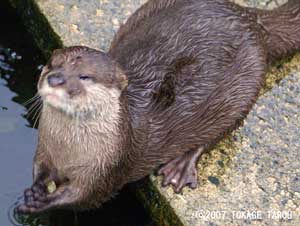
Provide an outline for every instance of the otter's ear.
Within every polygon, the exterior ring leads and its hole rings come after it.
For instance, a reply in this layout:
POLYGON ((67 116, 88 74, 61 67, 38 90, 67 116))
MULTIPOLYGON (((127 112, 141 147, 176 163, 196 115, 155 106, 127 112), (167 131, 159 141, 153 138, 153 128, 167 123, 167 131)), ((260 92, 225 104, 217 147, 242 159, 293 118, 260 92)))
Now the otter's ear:
POLYGON ((116 69, 116 75, 115 73, 117 81, 117 82, 120 89, 121 90, 123 90, 127 88, 128 84, 128 78, 126 74, 117 66, 116 69))
POLYGON ((52 51, 52 55, 57 55, 61 53, 62 51, 62 49, 55 49, 52 51))
POLYGON ((50 59, 48 64, 52 66, 60 66, 66 61, 66 57, 64 53, 65 49, 55 49, 52 53, 52 55, 50 59))

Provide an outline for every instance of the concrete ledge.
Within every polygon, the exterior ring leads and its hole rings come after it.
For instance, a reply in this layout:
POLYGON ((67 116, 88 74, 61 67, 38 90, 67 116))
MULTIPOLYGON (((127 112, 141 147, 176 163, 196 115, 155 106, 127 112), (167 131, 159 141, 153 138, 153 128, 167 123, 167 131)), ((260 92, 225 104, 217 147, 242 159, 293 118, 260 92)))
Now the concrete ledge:
MULTIPOLYGON (((143 182, 134 185, 138 195, 159 225, 185 226, 221 225, 300 225, 300 131, 300 56, 298 55, 277 63, 270 71, 266 78, 266 84, 257 103, 245 121, 244 126, 225 139, 213 150, 204 156, 199 163, 199 171, 200 185, 196 190, 184 189, 183 195, 175 195, 171 188, 161 188, 159 178, 152 176, 143 182)), ((138 7, 146 0, 128 0, 120 1, 98 0, 83 1, 79 0, 9 0, 21 15, 40 48, 49 56, 50 51, 61 46, 78 45, 87 45, 94 48, 106 50, 114 33, 122 22, 138 7)), ((265 8, 275 7, 285 0, 236 0, 236 2, 249 6, 259 6, 265 8)))

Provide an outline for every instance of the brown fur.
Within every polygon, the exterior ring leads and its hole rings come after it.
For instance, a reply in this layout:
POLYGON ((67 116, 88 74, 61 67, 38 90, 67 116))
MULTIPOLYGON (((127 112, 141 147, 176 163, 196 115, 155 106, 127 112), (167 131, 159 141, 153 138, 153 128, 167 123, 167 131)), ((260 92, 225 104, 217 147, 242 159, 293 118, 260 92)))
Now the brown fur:
POLYGON ((49 73, 59 69, 68 80, 62 87, 66 91, 70 80, 76 80, 85 94, 67 101, 79 103, 68 115, 65 107, 56 107, 56 101, 44 107, 39 130, 40 134, 38 150, 35 159, 35 181, 42 171, 56 172, 56 177, 69 179, 66 186, 70 191, 70 198, 63 197, 50 207, 75 207, 88 208, 98 206, 126 183, 142 178, 160 165, 193 149, 206 149, 215 144, 227 133, 235 129, 246 116, 255 102, 264 80, 267 64, 300 48, 300 2, 292 1, 273 12, 243 8, 224 0, 151 0, 136 12, 120 30, 116 36, 107 55, 84 47, 75 47, 56 52, 42 76, 40 81, 41 85, 49 73), (94 82, 90 87, 85 83, 79 84, 74 73, 79 71, 94 74, 94 82), (77 128, 74 119, 77 112, 92 112, 97 114, 84 114, 77 128), (108 94, 101 97, 95 96, 97 88, 108 94), (92 95, 94 100, 90 102, 75 98, 87 98, 92 95), (79 59, 86 60, 79 65, 75 61, 79 59), (74 140, 76 129, 80 137, 74 140))

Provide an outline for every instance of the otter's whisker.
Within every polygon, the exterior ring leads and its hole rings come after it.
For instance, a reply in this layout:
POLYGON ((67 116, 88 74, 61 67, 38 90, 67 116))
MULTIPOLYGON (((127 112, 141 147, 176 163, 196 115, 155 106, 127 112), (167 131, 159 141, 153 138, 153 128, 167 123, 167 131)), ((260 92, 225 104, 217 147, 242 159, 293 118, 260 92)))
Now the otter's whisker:
POLYGON ((33 126, 34 129, 42 113, 41 108, 42 110, 42 105, 40 105, 40 106, 36 112, 38 112, 37 117, 35 119, 33 126))
POLYGON ((31 104, 32 105, 37 102, 41 101, 41 98, 37 93, 34 97, 23 103, 25 104, 22 105, 27 106, 31 104))
POLYGON ((36 119, 39 114, 37 113, 41 113, 40 112, 42 108, 42 104, 39 104, 35 111, 35 113, 32 118, 34 121, 36 119))
POLYGON ((40 101, 38 100, 37 100, 33 103, 32 104, 27 111, 29 113, 38 105, 40 101))
POLYGON ((37 92, 34 96, 23 103, 20 103, 24 106, 26 106, 33 102, 39 98, 40 98, 40 97, 38 93, 37 92))
POLYGON ((20 103, 24 106, 26 106, 38 98, 40 97, 36 94, 35 95, 26 101, 22 103, 20 103))
POLYGON ((28 112, 27 117, 28 119, 36 110, 37 109, 41 106, 42 102, 38 100, 29 108, 30 109, 26 112, 28 112))

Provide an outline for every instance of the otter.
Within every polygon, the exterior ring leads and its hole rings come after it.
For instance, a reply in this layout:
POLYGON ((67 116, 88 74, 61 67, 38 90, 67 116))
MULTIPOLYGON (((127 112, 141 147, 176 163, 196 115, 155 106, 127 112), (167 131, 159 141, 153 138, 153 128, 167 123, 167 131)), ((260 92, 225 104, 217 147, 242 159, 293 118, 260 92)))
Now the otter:
POLYGON ((268 65, 278 59, 286 56, 300 49, 300 1, 293 0, 272 11, 267 11, 241 7, 226 0, 150 0, 136 11, 118 31, 107 53, 81 46, 69 47, 54 51, 53 55, 43 70, 38 85, 38 92, 42 99, 43 105, 39 126, 39 140, 33 166, 33 185, 24 192, 24 203, 17 208, 18 212, 35 214, 53 209, 65 208, 84 209, 96 208, 106 201, 127 183, 141 179, 161 166, 158 173, 163 176, 163 186, 172 185, 176 193, 186 186, 194 189, 197 185, 197 162, 200 157, 228 133, 238 127, 249 112, 256 100, 263 84, 268 65), (55 182, 55 188, 50 191, 47 187, 50 182, 55 182))

